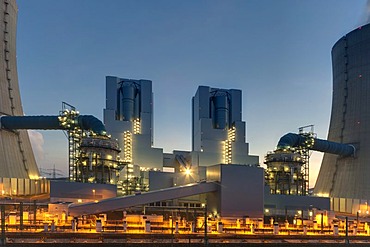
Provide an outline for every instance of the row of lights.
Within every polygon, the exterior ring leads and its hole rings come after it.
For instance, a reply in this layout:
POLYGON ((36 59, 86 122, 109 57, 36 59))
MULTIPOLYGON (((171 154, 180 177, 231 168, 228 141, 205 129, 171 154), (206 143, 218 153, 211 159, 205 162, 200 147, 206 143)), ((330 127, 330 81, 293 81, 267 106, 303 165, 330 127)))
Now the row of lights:
POLYGON ((134 119, 133 123, 134 127, 134 134, 140 134, 141 132, 141 123, 139 118, 135 119, 134 119))
POLYGON ((309 136, 311 137, 306 138, 305 143, 306 148, 311 149, 309 148, 313 147, 315 141, 313 137, 309 136))
POLYGON ((129 163, 133 162, 132 161, 132 133, 129 131, 125 131, 124 134, 124 156, 123 161, 129 163))
POLYGON ((224 141, 224 163, 227 164, 231 164, 232 162, 232 142, 234 142, 236 138, 236 129, 234 125, 233 127, 228 130, 228 139, 224 141))
POLYGON ((79 114, 79 112, 78 111, 65 109, 63 112, 62 111, 58 117, 58 119, 60 123, 60 125, 66 129, 70 129, 75 127, 77 123, 77 121, 76 119, 79 114))

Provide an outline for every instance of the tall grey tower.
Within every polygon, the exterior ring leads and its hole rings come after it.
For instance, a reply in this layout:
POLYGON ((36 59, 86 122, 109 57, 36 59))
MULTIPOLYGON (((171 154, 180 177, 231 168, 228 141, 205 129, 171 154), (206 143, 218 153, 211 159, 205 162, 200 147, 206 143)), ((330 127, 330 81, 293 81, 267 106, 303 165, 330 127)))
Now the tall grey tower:
POLYGON ((192 100, 192 158, 193 162, 201 166, 206 166, 218 164, 258 164, 258 156, 249 156, 249 144, 245 143, 246 137, 246 128, 245 123, 242 119, 242 93, 240 90, 230 89, 230 90, 200 86, 192 100))
MULTIPOLYGON (((0 34, 2 38, 0 45, 0 62, 2 66, 0 66, 0 116, 23 116, 23 112, 19 88, 17 72, 16 51, 16 38, 17 10, 16 0, 0 0, 1 7, 0 16, 0 34)), ((14 130, 0 129, 0 178, 14 178, 35 179, 39 177, 39 172, 35 160, 28 135, 27 131, 23 130, 14 130)))
POLYGON ((333 83, 332 110, 328 136, 328 140, 341 143, 352 144, 356 149, 355 157, 342 157, 325 153, 314 191, 315 194, 329 196, 333 198, 333 207, 334 211, 355 212, 358 210, 367 211, 361 209, 370 203, 370 87, 370 26, 369 24, 352 31, 337 41, 332 49, 333 83))
POLYGON ((152 148, 153 142, 153 103, 152 82, 148 80, 138 80, 118 78, 119 77, 106 76, 106 109, 104 109, 104 122, 108 133, 114 138, 118 140, 119 145, 122 150, 121 155, 121 159, 126 162, 142 167, 162 169, 163 163, 163 149, 152 148))

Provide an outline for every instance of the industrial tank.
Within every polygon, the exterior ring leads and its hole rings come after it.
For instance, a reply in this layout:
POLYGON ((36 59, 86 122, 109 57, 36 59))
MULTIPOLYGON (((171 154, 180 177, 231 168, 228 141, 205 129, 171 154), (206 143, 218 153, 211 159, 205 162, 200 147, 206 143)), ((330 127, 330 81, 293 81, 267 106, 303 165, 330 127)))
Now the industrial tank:
POLYGON ((305 178, 302 172, 302 167, 304 164, 304 160, 301 154, 293 152, 289 150, 277 150, 272 153, 268 153, 265 158, 265 163, 267 167, 265 171, 265 180, 267 186, 268 184, 270 191, 268 191, 272 194, 300 195, 305 195, 305 178))
POLYGON ((213 127, 216 129, 224 129, 229 128, 229 103, 228 94, 225 92, 220 93, 222 94, 218 93, 218 95, 214 95, 211 99, 213 103, 212 107, 213 109, 213 127))
POLYGON ((329 196, 333 198, 334 210, 337 211, 354 212, 355 208, 360 209, 361 201, 370 200, 370 84, 370 26, 369 24, 352 31, 337 41, 332 50, 333 87, 332 104, 332 110, 328 136, 329 141, 354 145, 356 149, 354 157, 346 157, 325 153, 314 191, 315 195, 329 196))
POLYGON ((139 117, 140 101, 139 103, 140 98, 140 94, 139 90, 140 86, 137 83, 128 81, 124 81, 120 83, 120 88, 118 89, 118 93, 117 97, 119 102, 118 103, 118 120, 125 121, 133 121, 139 117))
POLYGON ((120 150, 117 141, 106 137, 97 136, 95 137, 86 137, 82 139, 81 146, 81 162, 78 168, 78 181, 85 182, 95 183, 110 184, 116 184, 118 180, 117 174, 120 169, 119 154, 120 150))

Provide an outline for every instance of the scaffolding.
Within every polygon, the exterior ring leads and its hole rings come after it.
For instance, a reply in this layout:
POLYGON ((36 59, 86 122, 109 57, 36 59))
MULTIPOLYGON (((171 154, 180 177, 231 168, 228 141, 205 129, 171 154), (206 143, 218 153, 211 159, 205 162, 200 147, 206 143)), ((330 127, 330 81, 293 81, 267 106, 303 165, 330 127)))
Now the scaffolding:
POLYGON ((300 135, 306 138, 304 145, 301 145, 298 149, 301 155, 303 160, 302 171, 302 176, 304 183, 303 191, 304 195, 307 195, 309 191, 309 161, 311 153, 310 148, 313 146, 316 135, 314 132, 314 125, 308 125, 299 128, 299 135, 300 135))
POLYGON ((128 131, 124 131, 124 149, 122 153, 122 160, 119 156, 120 150, 117 140, 113 140, 106 135, 98 135, 90 130, 84 130, 77 124, 79 113, 73 105, 62 102, 62 109, 58 117, 60 123, 67 134, 68 141, 69 163, 69 180, 76 182, 92 183, 113 184, 117 185, 119 194, 126 195, 134 194, 138 191, 148 191, 148 185, 145 176, 146 171, 141 171, 139 166, 133 164, 133 135, 141 133, 140 119, 135 119, 134 132, 128 131))
POLYGON ((81 172, 79 169, 80 165, 80 146, 83 134, 83 130, 73 123, 75 122, 79 114, 75 107, 65 102, 62 102, 62 109, 59 115, 59 120, 61 123, 66 129, 68 141, 68 154, 69 174, 68 176, 70 181, 74 181, 76 182, 80 180, 81 172))
POLYGON ((70 181, 92 183, 113 184, 117 183, 120 169, 122 169, 122 164, 119 159, 118 155, 120 151, 117 141, 111 139, 107 136, 101 136, 97 135, 92 131, 84 130, 76 124, 79 114, 75 107, 62 101, 62 110, 58 118, 62 126, 66 129, 68 141, 69 167, 69 174, 68 176, 70 181))

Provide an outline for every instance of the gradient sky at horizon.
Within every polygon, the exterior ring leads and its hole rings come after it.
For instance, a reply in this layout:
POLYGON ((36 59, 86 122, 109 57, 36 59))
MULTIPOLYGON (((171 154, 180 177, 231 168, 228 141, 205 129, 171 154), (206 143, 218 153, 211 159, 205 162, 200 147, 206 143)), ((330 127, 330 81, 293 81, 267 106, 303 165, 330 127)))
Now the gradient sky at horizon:
MULTIPOLYGON (((61 1, 39 0, 18 0, 17 54, 19 81, 25 115, 57 115, 63 101, 73 104, 83 115, 91 114, 101 119, 105 105, 105 76, 110 75, 126 78, 153 80, 154 97, 154 146, 164 148, 165 153, 174 150, 191 150, 191 99, 200 85, 230 89, 234 88, 243 90, 243 120, 247 122, 247 140, 250 144, 250 153, 259 155, 261 164, 266 153, 274 149, 279 138, 287 132, 297 132, 298 127, 314 123, 318 138, 326 139, 330 117, 332 81, 330 51, 335 42, 345 34, 367 22, 369 9, 366 0, 313 0, 307 1, 285 0, 186 0, 108 0, 65 0, 61 1)), ((62 131, 32 131, 31 135, 39 166, 45 168, 55 167, 67 173, 67 140, 62 131)), ((311 162, 311 186, 313 185, 318 172, 322 155, 314 152, 311 162)))

